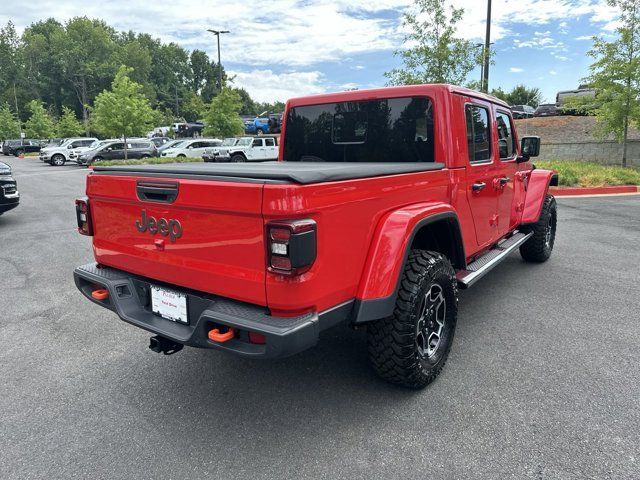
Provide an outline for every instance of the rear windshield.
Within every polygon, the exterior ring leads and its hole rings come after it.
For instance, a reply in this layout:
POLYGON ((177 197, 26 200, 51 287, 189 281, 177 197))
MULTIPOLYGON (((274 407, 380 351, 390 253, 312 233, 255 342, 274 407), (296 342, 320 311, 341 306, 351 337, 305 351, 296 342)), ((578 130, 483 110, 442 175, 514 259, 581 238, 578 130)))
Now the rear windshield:
POLYGON ((283 160, 288 161, 347 162, 434 162, 434 134, 432 101, 424 97, 407 97, 389 99, 334 103, 296 107, 288 111, 283 160))

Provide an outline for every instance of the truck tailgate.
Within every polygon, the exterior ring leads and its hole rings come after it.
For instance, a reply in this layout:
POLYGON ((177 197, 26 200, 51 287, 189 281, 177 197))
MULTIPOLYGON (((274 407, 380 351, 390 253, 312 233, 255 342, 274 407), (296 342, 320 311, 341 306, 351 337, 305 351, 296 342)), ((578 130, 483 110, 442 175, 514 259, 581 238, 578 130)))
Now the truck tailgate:
POLYGON ((98 263, 164 282, 260 305, 266 305, 265 290, 265 249, 263 237, 262 198, 263 184, 258 182, 236 182, 186 178, 153 178, 127 173, 123 175, 92 174, 88 177, 87 188, 94 231, 93 248, 98 263), (154 195, 154 191, 163 192, 163 185, 171 192, 176 189, 177 196, 154 195))

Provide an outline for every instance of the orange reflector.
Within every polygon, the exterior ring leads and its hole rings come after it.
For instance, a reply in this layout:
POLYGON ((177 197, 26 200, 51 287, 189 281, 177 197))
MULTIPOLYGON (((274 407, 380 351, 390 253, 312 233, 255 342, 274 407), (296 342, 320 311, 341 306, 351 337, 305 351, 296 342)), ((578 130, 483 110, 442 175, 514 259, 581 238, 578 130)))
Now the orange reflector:
POLYGON ((222 333, 220 331, 217 327, 208 332, 208 336, 209 340, 222 343, 230 340, 235 336, 235 331, 233 328, 229 328, 226 332, 222 333))
POLYGON ((110 296, 108 290, 104 289, 98 289, 93 291, 92 290, 91 296, 95 299, 101 301, 106 299, 110 296))

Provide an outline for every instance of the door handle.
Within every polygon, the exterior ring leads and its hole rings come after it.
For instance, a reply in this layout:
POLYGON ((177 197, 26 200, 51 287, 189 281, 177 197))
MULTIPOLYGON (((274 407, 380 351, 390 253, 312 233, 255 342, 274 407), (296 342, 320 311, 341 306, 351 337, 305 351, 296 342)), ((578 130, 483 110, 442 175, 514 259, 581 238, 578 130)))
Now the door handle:
POLYGON ((479 192, 485 188, 486 188, 486 183, 484 182, 477 182, 479 183, 474 183, 472 186, 472 191, 475 192, 479 192))
POLYGON ((505 186, 511 179, 508 177, 501 177, 503 178, 499 178, 499 182, 501 186, 505 186))

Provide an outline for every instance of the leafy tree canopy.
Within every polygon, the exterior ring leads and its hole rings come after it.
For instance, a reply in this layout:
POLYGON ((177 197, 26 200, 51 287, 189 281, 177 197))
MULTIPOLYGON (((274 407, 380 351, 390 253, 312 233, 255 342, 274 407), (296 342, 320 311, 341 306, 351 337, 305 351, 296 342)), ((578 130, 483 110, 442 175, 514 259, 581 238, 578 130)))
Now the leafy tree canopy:
POLYGON ((604 137, 611 135, 623 145, 622 165, 627 167, 627 151, 628 129, 631 124, 640 125, 640 0, 608 0, 608 4, 620 10, 620 25, 617 29, 617 38, 611 41, 596 37, 593 48, 589 53, 595 60, 590 69, 590 75, 587 80, 596 90, 598 107, 594 110, 599 122, 599 136, 604 137))
POLYGON ((239 113, 242 106, 240 95, 232 89, 226 88, 217 96, 213 99, 205 116, 205 121, 207 125, 204 131, 204 135, 220 138, 230 137, 244 133, 244 125, 239 113))
POLYGON ((45 139, 52 138, 55 133, 54 123, 50 115, 40 102, 36 100, 32 100, 28 105, 30 116, 25 125, 26 135, 27 137, 37 139, 45 139))
MULTIPOLYGON (((142 86, 130 79, 128 75, 132 69, 121 65, 112 83, 110 90, 105 90, 96 97, 92 111, 92 118, 93 124, 97 131, 109 137, 123 137, 126 141, 127 137, 143 136, 152 128, 156 116, 147 99, 142 92, 142 86)), ((125 145, 125 159, 127 156, 127 150, 125 145)))
POLYGON ((75 113, 69 108, 63 105, 63 113, 56 125, 56 135, 61 138, 80 136, 85 130, 83 126, 76 117, 75 113))
POLYGON ((464 10, 448 5, 448 0, 416 0, 414 10, 404 15, 403 25, 409 32, 404 39, 411 47, 395 53, 403 60, 403 67, 385 73, 390 85, 441 83, 463 84, 469 74, 481 61, 482 52, 477 49, 473 42, 457 37, 456 28, 463 18, 464 10))
POLYGON ((490 94, 505 101, 510 105, 528 105, 537 108, 542 102, 542 93, 540 89, 536 87, 529 88, 521 84, 513 88, 510 92, 506 92, 500 87, 492 90, 490 94))
POLYGON ((4 103, 3 105, 0 105, 0 140, 15 139, 20 137, 20 124, 15 115, 11 110, 8 104, 4 103))

